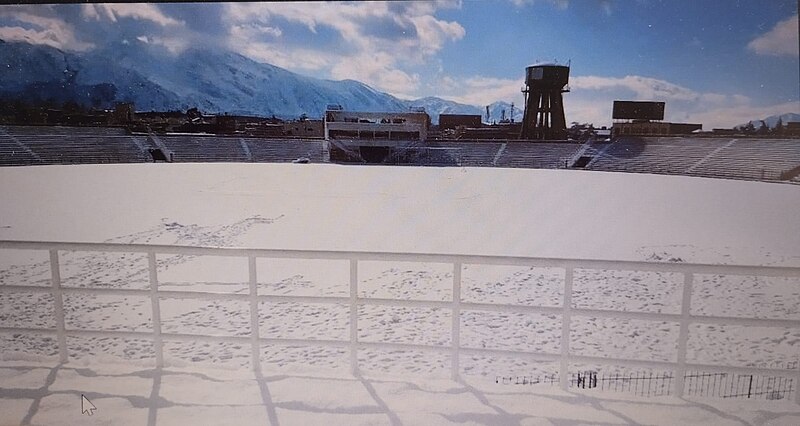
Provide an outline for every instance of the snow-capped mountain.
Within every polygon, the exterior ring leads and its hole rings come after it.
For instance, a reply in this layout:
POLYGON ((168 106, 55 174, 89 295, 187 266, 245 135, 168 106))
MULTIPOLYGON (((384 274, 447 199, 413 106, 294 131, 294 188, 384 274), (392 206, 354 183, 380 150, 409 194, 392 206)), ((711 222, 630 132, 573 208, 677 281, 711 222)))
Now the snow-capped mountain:
MULTIPOLYGON (((490 122, 500 122, 503 116, 503 111, 505 111, 505 119, 511 119, 511 104, 503 101, 498 101, 489 105, 490 118, 490 122)), ((522 106, 515 103, 514 105, 513 116, 515 122, 521 122, 524 114, 524 110, 522 106)), ((485 115, 485 107, 483 121, 487 122, 485 115)))
POLYGON ((119 101, 134 101, 137 110, 183 110, 195 106, 204 112, 242 114, 295 118, 303 114, 320 118, 327 104, 340 104, 347 109, 370 111, 400 111, 408 109, 403 101, 354 80, 334 81, 302 76, 268 64, 258 63, 236 53, 207 49, 189 49, 176 56, 163 52, 159 48, 137 41, 109 46, 102 50, 79 54, 68 52, 45 46, 6 42, 0 43, 0 93, 4 99, 19 98, 44 101, 49 100, 57 104, 71 100, 87 106, 108 107, 119 101))
POLYGON ((427 97, 415 100, 405 101, 407 106, 412 107, 424 107, 426 112, 431 116, 431 120, 433 124, 438 124, 438 118, 440 114, 459 114, 482 115, 481 109, 472 105, 463 104, 435 97, 427 97))
MULTIPOLYGON (((428 97, 406 102, 409 107, 417 107, 422 106, 431 117, 434 124, 438 124, 438 116, 441 114, 464 114, 481 115, 483 123, 499 122, 502 119, 504 110, 506 119, 511 119, 511 104, 501 101, 495 102, 489 105, 489 115, 488 120, 486 114, 486 108, 472 105, 458 103, 453 101, 446 100, 436 97, 428 97)), ((520 106, 515 104, 514 109, 514 121, 518 123, 522 121, 524 111, 520 106)))
POLYGON ((98 61, 98 59, 61 51, 52 47, 0 41, 0 99, 24 99, 30 101, 46 101, 59 105, 67 101, 73 101, 86 106, 99 107, 108 107, 116 101, 133 101, 140 110, 159 109, 163 110, 178 109, 183 106, 180 95, 149 80, 134 69, 123 67, 113 61, 98 61))
MULTIPOLYGON (((800 122, 800 114, 794 113, 787 113, 779 115, 775 115, 767 117, 762 120, 752 120, 748 122, 751 124, 757 129, 761 127, 761 122, 764 121, 767 127, 771 129, 775 128, 779 120, 781 121, 784 126, 789 122, 800 122)), ((746 123, 735 127, 743 127, 747 125, 746 123)))
MULTIPOLYGON (((334 81, 303 76, 273 65, 256 62, 234 52, 209 48, 190 48, 175 56, 160 47, 137 40, 114 43, 100 49, 83 53, 66 52, 47 46, 0 40, 0 100, 23 99, 35 102, 48 102, 58 106, 70 100, 87 107, 107 108, 120 101, 133 102, 139 111, 185 110, 194 106, 204 112, 296 118, 303 114, 319 118, 328 104, 339 104, 349 110, 374 111, 406 111, 410 107, 423 107, 437 124, 439 114, 479 114, 486 120, 484 108, 431 97, 414 100, 402 100, 353 80, 334 81)), ((510 115, 510 106, 502 101, 490 105, 491 120, 499 122, 502 108, 510 115)), ((517 108, 514 118, 521 120, 522 110, 517 108)))

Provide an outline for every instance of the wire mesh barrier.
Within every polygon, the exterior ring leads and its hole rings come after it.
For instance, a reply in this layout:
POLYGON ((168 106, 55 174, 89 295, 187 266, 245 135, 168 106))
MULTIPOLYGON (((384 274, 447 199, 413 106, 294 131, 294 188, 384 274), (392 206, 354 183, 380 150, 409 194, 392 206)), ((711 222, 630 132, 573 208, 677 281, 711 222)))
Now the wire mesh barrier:
POLYGON ((604 374, 598 375, 598 373, 593 371, 572 373, 569 382, 569 388, 588 389, 594 389, 602 391, 608 391, 630 393, 640 396, 657 396, 670 395, 671 393, 674 378, 672 374, 664 373, 657 374, 640 372, 627 374, 628 375, 614 374, 608 375, 604 374))
MULTIPOLYGON (((0 318, 0 332, 11 336, 45 334, 55 341, 54 352, 61 362, 69 362, 78 353, 68 350, 68 338, 123 338, 145 342, 152 348, 156 366, 163 367, 168 345, 203 343, 252 348, 243 358, 256 371, 261 371, 264 345, 327 346, 349 357, 349 369, 357 375, 363 366, 359 356, 369 351, 418 351, 437 355, 453 379, 460 379, 471 357, 505 357, 552 364, 557 374, 521 376, 520 384, 558 384, 563 389, 596 389, 629 392, 639 395, 718 396, 724 398, 792 399, 798 404, 797 380, 800 380, 800 367, 796 361, 759 367, 750 367, 733 358, 707 359, 697 355, 697 344, 689 345, 690 334, 704 326, 800 330, 800 321, 791 316, 766 319, 756 313, 725 315, 725 313, 693 311, 693 285, 702 290, 704 275, 741 275, 792 278, 788 285, 796 285, 800 267, 702 264, 468 255, 224 248, 120 243, 25 242, 25 241, 0 241, 0 249, 44 251, 46 267, 32 278, 36 283, 0 283, 0 297, 36 317, 25 322, 0 318), (626 306, 586 306, 582 270, 643 271, 675 275, 675 308, 667 311, 631 311, 626 306), (258 259, 331 260, 343 263, 343 290, 333 295, 309 296, 259 293, 258 259), (546 306, 507 299, 491 300, 483 293, 476 297, 474 288, 481 289, 481 284, 461 284, 467 265, 553 269, 561 286, 546 306), (241 263, 246 282, 238 293, 216 293, 198 289, 178 292, 161 282, 157 255, 214 256, 247 260, 241 263), (449 288, 440 300, 403 298, 395 295, 370 296, 364 293, 363 278, 370 262, 402 262, 437 263, 448 271, 443 285, 449 288), (59 265, 60 252, 142 253, 142 271, 147 285, 140 288, 68 286, 68 265, 59 265), (321 305, 321 312, 338 312, 331 321, 336 323, 337 337, 274 333, 271 327, 260 326, 270 304, 321 305), (382 334, 364 335, 369 324, 365 312, 376 307, 399 311, 415 309, 430 313, 419 316, 429 322, 434 311, 439 329, 433 339, 411 342, 388 338, 396 329, 382 334), (138 301, 130 316, 135 316, 137 324, 121 330, 119 325, 104 325, 102 320, 90 326, 75 321, 88 313, 77 310, 73 302, 78 297, 129 298, 138 301), (662 333, 671 353, 667 355, 656 355, 650 345, 638 357, 625 352, 637 340, 610 341, 592 331, 609 325, 612 328, 640 324, 640 330, 626 331, 628 335, 647 337, 660 331, 650 326, 654 324, 669 331, 662 333), (172 312, 178 305, 186 309, 202 302, 210 325, 177 321, 172 312), (549 322, 547 345, 526 346, 530 336, 512 334, 507 330, 536 331, 535 325, 549 322), (609 374, 600 369, 571 374, 580 365, 618 366, 622 369, 643 369, 639 373, 609 374), (25 307, 15 295, 34 295, 25 307), (617 353, 600 353, 610 343, 618 349, 617 353), (486 321, 495 321, 490 335, 485 335, 486 321), (139 319, 134 312, 152 312, 150 318, 139 319), (515 339, 521 343, 510 346, 506 341, 515 339), (218 323, 228 321, 227 329, 221 329, 218 323), (231 318, 232 308, 238 317, 231 318)), ((389 320, 387 328, 403 326, 389 320)), ((130 300, 117 300, 116 307, 130 300)), ((504 380, 516 384, 518 378, 504 380)))
POLYGON ((686 395, 691 396, 750 399, 761 399, 774 400, 789 399, 795 391, 796 384, 794 379, 780 376, 768 376, 747 374, 725 373, 711 373, 691 372, 686 375, 685 382, 687 386, 686 395))
MULTIPOLYGON (((793 398, 797 382, 792 377, 717 372, 687 371, 684 377, 685 395, 699 397, 780 400, 793 398)), ((629 393, 639 396, 661 396, 674 394, 674 375, 670 372, 640 372, 624 374, 600 374, 595 371, 581 371, 571 374, 569 381, 570 388, 629 393)), ((796 365, 796 361, 787 365, 796 365)))
POLYGON ((536 385, 545 384, 550 385, 559 384, 558 376, 554 374, 549 375, 529 376, 495 376, 495 384, 512 385, 536 385))

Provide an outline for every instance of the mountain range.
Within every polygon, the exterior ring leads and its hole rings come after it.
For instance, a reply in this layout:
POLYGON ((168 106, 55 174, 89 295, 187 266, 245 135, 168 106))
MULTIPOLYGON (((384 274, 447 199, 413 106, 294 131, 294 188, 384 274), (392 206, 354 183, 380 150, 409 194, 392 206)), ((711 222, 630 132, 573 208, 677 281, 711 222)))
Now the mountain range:
MULTIPOLYGON (((501 101, 490 104, 487 118, 486 108, 433 97, 405 100, 374 89, 363 83, 353 80, 334 81, 301 75, 273 65, 257 62, 234 52, 210 47, 192 47, 175 56, 159 46, 139 40, 116 42, 99 49, 81 53, 64 51, 52 47, 21 42, 7 42, 0 39, 0 100, 22 99, 34 102, 48 101, 56 105, 71 101, 87 107, 110 108, 117 102, 133 102, 137 111, 175 111, 196 107, 205 113, 227 113, 237 115, 274 116, 285 119, 293 119, 305 114, 310 117, 321 117, 328 104, 340 104, 347 110, 376 112, 383 111, 406 111, 411 107, 423 107, 436 125, 440 114, 481 114, 483 122, 499 122, 504 114, 510 118, 512 105, 501 101)), ((515 105, 513 120, 522 122, 523 110, 521 105, 515 105)), ((800 121, 799 114, 783 114, 782 122, 800 121)), ((765 118, 767 126, 774 127, 779 116, 765 118)), ((755 120, 753 124, 758 128, 761 121, 755 120)))
POLYGON ((794 113, 785 113, 787 114, 774 115, 767 117, 762 120, 752 120, 745 124, 735 126, 740 128, 745 126, 748 124, 752 124, 756 130, 761 127, 763 121, 766 126, 771 129, 774 129, 777 125, 779 121, 785 126, 789 122, 800 122, 800 114, 794 113))
MULTIPOLYGON (((0 98, 5 99, 26 99, 30 101, 49 101, 57 105, 71 101, 87 107, 108 108, 117 102, 133 102, 138 111, 185 110, 194 106, 207 113, 225 113, 241 115, 274 116, 286 119, 297 118, 303 114, 320 118, 328 104, 338 104, 349 110, 372 111, 406 111, 411 107, 424 107, 436 124, 440 113, 474 114, 483 115, 480 108, 434 97, 411 100, 403 100, 354 80, 333 81, 300 75, 270 64, 260 63, 233 52, 206 48, 190 48, 175 56, 160 48, 137 40, 109 45, 104 48, 84 53, 69 52, 46 46, 0 40, 0 98)), ((490 105, 491 118, 499 120, 500 110, 509 107, 500 101, 490 105)))

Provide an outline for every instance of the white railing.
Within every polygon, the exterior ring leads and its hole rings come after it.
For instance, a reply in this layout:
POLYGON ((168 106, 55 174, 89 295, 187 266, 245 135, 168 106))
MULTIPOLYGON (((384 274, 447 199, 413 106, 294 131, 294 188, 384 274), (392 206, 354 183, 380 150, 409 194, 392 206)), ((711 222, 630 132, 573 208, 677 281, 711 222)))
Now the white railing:
MULTIPOLYGON (((737 275, 800 278, 800 267, 724 265, 494 256, 441 254, 257 249, 135 244, 10 241, 0 240, 0 249, 49 250, 52 285, 48 287, 36 287, 28 285, 0 285, 0 292, 31 293, 51 293, 54 299, 55 329, 15 327, 0 327, 3 332, 56 332, 60 362, 67 362, 69 357, 66 344, 66 335, 147 338, 153 341, 157 367, 163 366, 163 340, 248 343, 252 345, 252 367, 260 372, 260 343, 302 344, 320 346, 349 347, 351 371, 356 375, 359 368, 357 354, 360 348, 421 350, 449 354, 451 358, 451 373, 453 380, 460 377, 459 361, 462 354, 519 356, 539 360, 560 362, 560 385, 566 390, 570 363, 594 363, 675 370, 676 394, 682 397, 684 390, 684 373, 688 370, 700 370, 746 374, 778 374, 791 377, 800 385, 800 363, 790 361, 787 368, 768 368, 714 365, 687 362, 687 347, 690 324, 709 324, 800 328, 800 320, 698 315, 691 315, 692 289, 695 274, 737 275), (577 268, 587 269, 683 273, 681 314, 641 312, 618 310, 575 308, 572 303, 573 270, 577 268), (674 322, 680 324, 676 362, 579 355, 570 352, 570 335, 572 316, 577 314, 601 318, 633 319, 674 322), (462 264, 562 268, 564 272, 564 288, 562 306, 556 307, 464 302, 461 296, 462 264), (460 315, 462 310, 526 313, 560 314, 562 321, 560 352, 556 353, 465 347, 461 346, 460 315), (452 301, 437 301, 358 297, 358 266, 361 261, 425 262, 453 264, 452 301), (358 307, 367 305, 439 308, 452 310, 451 346, 360 341, 358 337, 358 307), (311 296, 258 295, 257 258, 286 259, 328 259, 349 261, 350 268, 349 293, 347 297, 311 296), (165 291, 158 288, 157 254, 240 257, 248 259, 249 294, 224 294, 193 291, 165 291), (284 338, 260 336, 258 303, 265 300, 304 303, 324 303, 349 304, 350 331, 348 341, 284 338), (105 331, 66 329, 62 297, 66 293, 89 293, 113 295, 142 295, 150 297, 152 305, 152 331, 105 331), (249 302, 251 336, 217 336, 161 332, 160 303, 161 297, 184 299, 240 300, 249 302), (112 288, 62 287, 58 251, 69 251, 147 254, 150 288, 146 290, 112 288)), ((795 402, 800 403, 800 390, 795 384, 795 402)))

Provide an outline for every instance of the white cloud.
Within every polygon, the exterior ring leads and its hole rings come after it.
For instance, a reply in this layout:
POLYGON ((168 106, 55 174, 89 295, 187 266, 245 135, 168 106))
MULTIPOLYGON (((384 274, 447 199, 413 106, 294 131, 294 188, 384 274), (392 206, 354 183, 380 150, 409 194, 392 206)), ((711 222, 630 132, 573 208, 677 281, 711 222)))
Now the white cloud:
POLYGON ((637 76, 626 76, 622 78, 603 77, 593 76, 577 76, 570 79, 570 88, 577 90, 608 90, 623 89, 633 93, 636 98, 643 100, 652 100, 656 99, 667 100, 697 100, 700 94, 687 88, 662 80, 647 77, 637 76))
POLYGON ((44 15, 52 10, 48 7, 37 9, 38 13, 32 13, 33 9, 13 6, 4 6, 0 11, 0 17, 9 18, 32 28, 25 28, 17 25, 0 27, 0 38, 9 41, 18 41, 49 46, 60 49, 79 51, 83 51, 93 48, 94 44, 78 40, 73 27, 61 19, 44 15))
MULTIPOLYGON (((479 106, 485 106, 497 101, 515 102, 516 105, 521 105, 523 101, 521 90, 523 80, 492 78, 494 77, 475 76, 456 83, 452 92, 442 97, 461 103, 479 106)), ((450 80, 458 80, 447 77, 450 80)))
POLYGON ((240 34, 247 33, 250 35, 254 35, 258 34, 271 36, 276 38, 282 36, 282 30, 278 27, 265 26, 261 26, 250 24, 245 25, 238 25, 231 28, 231 32, 240 32, 240 34))
POLYGON ((85 18, 96 20, 106 19, 112 22, 117 22, 119 18, 128 18, 140 20, 147 20, 163 26, 171 26, 184 25, 184 23, 174 19, 164 14, 156 5, 148 4, 123 4, 86 4, 82 5, 82 13, 85 18))
POLYGON ((770 31, 758 37, 750 42, 747 46, 748 49, 760 55, 779 56, 799 56, 800 42, 798 38, 798 14, 776 24, 770 31))
POLYGON ((250 58, 258 62, 268 63, 280 67, 290 69, 312 71, 317 71, 328 68, 331 66, 335 59, 335 55, 324 55, 317 51, 306 49, 294 48, 290 50, 283 49, 282 46, 276 43, 237 41, 233 44, 238 46, 237 51, 241 54, 250 58))
POLYGON ((276 66, 298 70, 315 71, 331 67, 336 57, 329 52, 323 52, 298 46, 288 49, 276 40, 283 33, 279 27, 263 27, 252 24, 242 24, 240 25, 232 25, 229 29, 229 35, 228 44, 239 53, 259 62, 268 63, 276 66), (267 35, 272 40, 262 41, 262 35, 267 35))
POLYGON ((186 39, 179 37, 173 37, 147 36, 143 35, 136 37, 136 40, 148 44, 159 45, 165 47, 171 54, 178 54, 188 47, 189 43, 186 39))
POLYGON ((466 33, 464 28, 456 22, 450 22, 439 20, 431 15, 424 15, 422 16, 416 16, 409 18, 414 25, 419 38, 418 42, 423 51, 426 55, 430 55, 434 54, 441 49, 446 41, 451 40, 457 40, 463 38, 466 33))
POLYGON ((424 65, 448 43, 464 38, 465 30, 459 23, 439 19, 434 14, 441 8, 460 7, 460 1, 440 1, 436 2, 359 2, 227 4, 223 19, 229 27, 229 44, 233 49, 254 59, 267 62, 293 70, 312 70, 326 72, 331 78, 359 80, 379 89, 393 93, 412 93, 417 90, 420 82, 419 76, 408 71, 411 66, 424 65), (332 30, 341 41, 340 46, 333 49, 329 45, 317 47, 305 40, 288 36, 287 25, 303 28, 310 35, 332 30), (274 38, 282 36, 280 40, 265 40, 264 36, 274 38))
POLYGON ((372 55, 363 55, 359 57, 350 57, 339 60, 331 70, 331 76, 335 79, 348 79, 355 75, 359 76, 358 80, 369 85, 394 94, 405 93, 419 85, 419 75, 412 75, 393 67, 394 61, 390 55, 382 53, 372 55))

